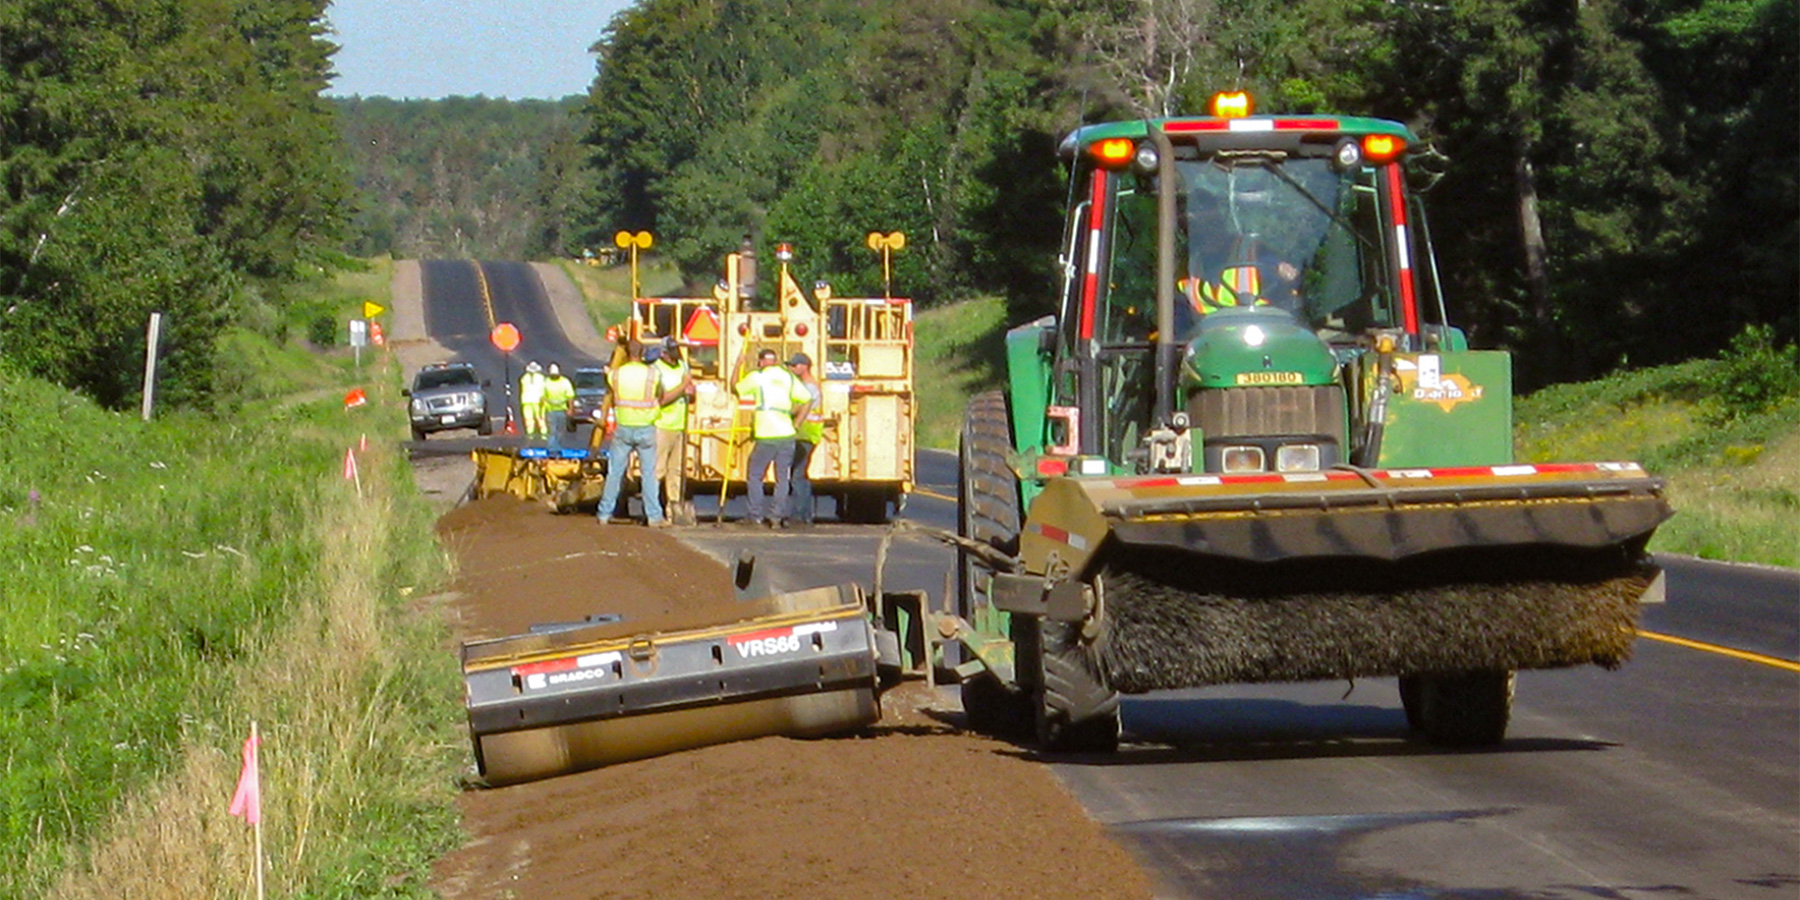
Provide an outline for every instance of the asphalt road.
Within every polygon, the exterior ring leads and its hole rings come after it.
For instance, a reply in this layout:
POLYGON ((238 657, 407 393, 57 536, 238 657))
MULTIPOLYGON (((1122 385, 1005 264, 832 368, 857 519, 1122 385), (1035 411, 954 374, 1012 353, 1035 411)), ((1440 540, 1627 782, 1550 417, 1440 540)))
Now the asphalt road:
MULTIPOLYGON (((1522 673, 1508 742, 1491 752, 1448 752, 1409 740, 1394 680, 1211 688, 1126 698, 1123 716, 1130 743, 1115 757, 1045 758, 1068 789, 1152 870, 1165 897, 1291 900, 1618 898, 1800 898, 1800 651, 1800 574, 1675 559, 1662 560, 1669 574, 1668 602, 1645 608, 1643 631, 1717 647, 1686 646, 1645 638, 1625 668, 1522 673)), ((780 588, 871 578, 877 529, 830 525, 812 534, 770 535, 696 531, 689 538, 724 557, 749 548, 780 588)), ((954 555, 918 536, 895 539, 886 575, 888 587, 942 592, 954 555)), ((955 455, 926 451, 918 458, 919 484, 905 517, 954 529, 955 455)))
MULTIPOLYGON (((459 260, 433 260, 420 263, 427 335, 453 352, 453 360, 474 363, 487 385, 488 408, 495 427, 494 438, 477 438, 472 431, 443 432, 407 445, 413 456, 467 454, 473 447, 519 443, 503 435, 507 408, 519 423, 515 385, 527 362, 558 363, 567 373, 577 367, 603 363, 575 347, 562 332, 535 272, 527 263, 459 260), (510 354, 501 352, 489 339, 496 323, 511 323, 521 333, 520 345, 510 354)), ((586 446, 587 426, 567 441, 569 446, 586 446)))
MULTIPOLYGON (((1235 686, 1127 697, 1123 715, 1130 742, 1116 756, 1044 759, 1083 806, 1140 857, 1167 897, 1304 900, 1545 900, 1549 898, 1793 900, 1800 889, 1800 574, 1668 558, 1668 602, 1646 608, 1636 657, 1616 673, 1591 668, 1521 674, 1510 737, 1499 749, 1477 752, 1439 750, 1408 740, 1394 680, 1272 686, 1235 686)), ((751 550, 770 588, 778 590, 846 581, 872 582, 883 528, 835 524, 825 503, 825 523, 812 532, 760 532, 714 525, 682 530, 683 538, 725 559, 751 550)), ((472 264, 426 263, 427 324, 432 336, 501 381, 504 358, 485 341, 490 324, 472 264)), ((520 358, 580 360, 558 331, 526 266, 485 263, 496 320, 514 322, 526 336, 520 358)), ((926 538, 907 534, 891 541, 884 587, 943 595, 954 554, 926 538)), ((934 527, 954 529, 955 455, 925 450, 905 517, 934 527)), ((466 442, 435 437, 419 450, 466 452, 466 442)))

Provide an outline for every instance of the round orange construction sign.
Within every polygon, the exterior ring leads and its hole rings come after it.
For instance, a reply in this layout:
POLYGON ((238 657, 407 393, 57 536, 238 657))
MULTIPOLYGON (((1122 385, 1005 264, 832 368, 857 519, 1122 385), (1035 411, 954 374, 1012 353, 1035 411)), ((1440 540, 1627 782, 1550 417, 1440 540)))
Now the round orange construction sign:
POLYGON ((490 337, 491 342, 499 349, 509 353, 517 348, 522 337, 516 327, 509 323, 502 322, 496 325, 491 332, 490 337))

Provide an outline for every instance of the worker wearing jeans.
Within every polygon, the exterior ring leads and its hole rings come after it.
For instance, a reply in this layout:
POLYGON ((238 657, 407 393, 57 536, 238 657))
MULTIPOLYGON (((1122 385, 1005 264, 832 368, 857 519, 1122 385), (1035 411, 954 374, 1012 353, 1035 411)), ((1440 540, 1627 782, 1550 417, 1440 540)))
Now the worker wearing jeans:
POLYGON ((575 395, 574 387, 567 377, 562 374, 557 363, 551 362, 548 367, 541 390, 541 406, 543 411, 547 450, 554 456, 561 456, 561 437, 567 426, 567 419, 570 407, 575 395))
POLYGON ((681 358, 679 344, 670 336, 659 346, 651 346, 646 352, 646 359, 658 381, 660 411, 656 420, 656 467, 661 476, 662 499, 672 512, 685 500, 684 468, 687 439, 688 405, 687 395, 695 390, 688 365, 681 358))
POLYGON ((660 409, 657 377, 645 360, 646 345, 639 343, 633 346, 634 359, 615 368, 609 373, 616 426, 607 454, 608 463, 597 519, 602 525, 607 523, 616 508, 633 453, 638 461, 642 494, 647 523, 652 527, 669 526, 659 499, 659 487, 656 475, 656 436, 654 423, 660 409))
POLYGON ((788 514, 790 524, 807 527, 815 523, 815 505, 808 468, 813 453, 821 442, 824 428, 822 391, 817 379, 812 376, 812 361, 806 353, 795 353, 788 361, 787 365, 794 376, 801 381, 811 396, 806 415, 797 426, 796 447, 790 468, 791 491, 788 514))
POLYGON ((804 420, 810 408, 812 396, 803 383, 785 368, 777 364, 778 356, 773 349, 763 349, 758 356, 758 369, 742 378, 733 388, 736 394, 754 404, 753 431, 754 443, 746 474, 750 523, 776 527, 784 515, 796 443, 797 425, 804 420), (775 497, 767 496, 764 477, 771 464, 775 467, 775 497))

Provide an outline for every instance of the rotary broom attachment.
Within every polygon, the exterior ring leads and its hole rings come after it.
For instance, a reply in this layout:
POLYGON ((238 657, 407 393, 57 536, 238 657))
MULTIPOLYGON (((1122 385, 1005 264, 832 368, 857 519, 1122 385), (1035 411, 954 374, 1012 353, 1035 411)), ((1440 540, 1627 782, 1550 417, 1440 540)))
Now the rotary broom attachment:
POLYGON ((999 577, 1002 608, 1030 611, 1010 594, 1023 587, 1055 597, 1058 583, 1082 580, 1086 663, 1109 689, 1126 693, 1227 683, 1289 681, 1621 664, 1630 655, 1639 602, 1656 587, 1658 573, 1643 551, 1653 531, 1670 513, 1658 481, 1630 462, 1424 470, 1341 470, 1293 475, 1054 478, 1033 505, 1020 537, 1025 576, 999 577))
POLYGON ((1373 565, 1361 560, 1308 561, 1279 568, 1162 552, 1119 553, 1100 578, 1109 627, 1095 648, 1109 684, 1125 693, 1216 684, 1378 677, 1413 673, 1558 668, 1592 663, 1614 669, 1630 656, 1639 603, 1656 573, 1621 552, 1569 553, 1532 547, 1523 553, 1449 553, 1403 565, 1373 565))

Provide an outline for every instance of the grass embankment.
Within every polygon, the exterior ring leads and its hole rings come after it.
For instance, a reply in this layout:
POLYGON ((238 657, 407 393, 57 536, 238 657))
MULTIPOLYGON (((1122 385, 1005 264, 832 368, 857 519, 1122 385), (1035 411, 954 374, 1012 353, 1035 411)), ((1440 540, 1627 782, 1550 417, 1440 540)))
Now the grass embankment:
POLYGON ((458 678, 438 620, 407 607, 442 578, 443 559, 431 536, 431 516, 393 444, 400 426, 390 373, 355 373, 343 352, 327 357, 234 334, 251 390, 229 400, 230 416, 175 413, 144 424, 137 416, 105 412, 63 390, 15 372, 0 372, 0 565, 12 574, 0 588, 0 711, 0 897, 241 897, 251 873, 251 831, 226 813, 250 720, 263 731, 264 835, 270 893, 289 896, 422 895, 427 862, 456 839, 452 774, 460 763, 458 678), (370 445, 359 457, 362 493, 342 477, 345 452, 366 432, 370 445), (353 384, 368 390, 371 406, 345 411, 342 393, 353 384))
POLYGON ((915 391, 918 402, 917 447, 955 450, 968 400, 972 394, 1000 385, 1004 378, 1004 333, 1008 325, 1003 298, 990 297, 974 299, 923 311, 915 318, 915 391))
MULTIPOLYGON (((576 260, 562 259, 558 263, 580 290, 590 316, 600 331, 629 318, 631 311, 631 270, 629 265, 590 266, 576 260)), ((639 289, 643 296, 682 296, 682 280, 676 268, 653 257, 640 258, 639 289)))
MULTIPOLYGON (((1592 382, 1555 386, 1519 400, 1516 410, 1516 445, 1520 460, 1635 459, 1669 482, 1668 496, 1678 515, 1659 530, 1651 549, 1725 560, 1800 567, 1800 401, 1791 388, 1779 387, 1750 402, 1731 402, 1729 385, 1746 377, 1743 353, 1618 374, 1592 382)), ((1762 371, 1777 374, 1794 363, 1773 357, 1762 371)))

